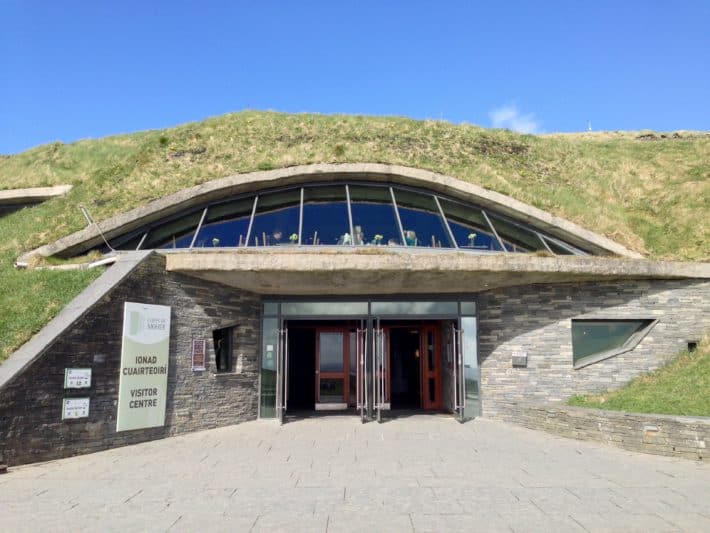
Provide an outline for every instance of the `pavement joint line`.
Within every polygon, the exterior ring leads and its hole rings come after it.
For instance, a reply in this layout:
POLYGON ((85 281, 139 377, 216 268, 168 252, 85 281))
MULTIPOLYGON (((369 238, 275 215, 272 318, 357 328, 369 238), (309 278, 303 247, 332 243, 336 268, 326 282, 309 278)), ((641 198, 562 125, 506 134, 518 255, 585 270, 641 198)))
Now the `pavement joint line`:
POLYGON ((590 530, 586 527, 580 522, 573 517, 572 515, 568 515, 568 519, 569 518, 577 524, 585 531, 589 532, 590 530))
POLYGON ((127 498, 123 503, 127 503, 137 496, 143 492, 143 489, 139 489, 136 493, 127 498))

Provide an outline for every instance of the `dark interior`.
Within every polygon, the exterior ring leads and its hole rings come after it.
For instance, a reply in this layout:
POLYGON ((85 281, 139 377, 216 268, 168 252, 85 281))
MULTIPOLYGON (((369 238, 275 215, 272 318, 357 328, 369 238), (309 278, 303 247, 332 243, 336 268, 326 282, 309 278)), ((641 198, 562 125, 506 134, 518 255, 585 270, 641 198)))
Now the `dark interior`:
POLYGON ((316 331, 314 327, 297 327, 289 326, 288 337, 289 363, 288 376, 289 380, 288 397, 288 405, 289 411, 296 410, 315 410, 315 375, 316 331))
POLYGON ((421 407, 420 386, 420 359, 418 355, 420 347, 420 333, 417 328, 394 328, 390 330, 391 405, 392 409, 417 409, 421 407))

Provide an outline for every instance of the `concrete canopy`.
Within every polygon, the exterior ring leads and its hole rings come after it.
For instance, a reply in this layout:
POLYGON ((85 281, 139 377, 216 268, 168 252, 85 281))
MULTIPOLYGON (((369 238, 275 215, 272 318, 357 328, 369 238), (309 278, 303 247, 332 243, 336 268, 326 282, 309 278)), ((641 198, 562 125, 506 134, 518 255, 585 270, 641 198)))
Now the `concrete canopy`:
POLYGON ((480 255, 454 251, 393 249, 387 247, 316 250, 294 247, 209 251, 205 250, 166 252, 166 270, 262 294, 297 295, 357 295, 471 293, 504 287, 542 283, 559 283, 596 280, 710 278, 710 263, 677 263, 585 256, 561 256, 547 257, 530 254, 501 254, 480 255))
POLYGON ((136 230, 147 225, 218 200, 242 194, 255 193, 261 190, 313 182, 367 181, 416 187, 476 205, 534 227, 564 241, 597 255, 614 255, 623 257, 640 258, 638 254, 605 237, 515 199, 451 177, 424 170, 400 166, 375 163, 349 163, 345 164, 315 164, 235 175, 201 184, 164 197, 151 203, 90 226, 52 243, 26 253, 18 259, 19 263, 27 262, 32 256, 58 256, 67 257, 80 254, 102 244, 101 233, 109 240, 136 230))

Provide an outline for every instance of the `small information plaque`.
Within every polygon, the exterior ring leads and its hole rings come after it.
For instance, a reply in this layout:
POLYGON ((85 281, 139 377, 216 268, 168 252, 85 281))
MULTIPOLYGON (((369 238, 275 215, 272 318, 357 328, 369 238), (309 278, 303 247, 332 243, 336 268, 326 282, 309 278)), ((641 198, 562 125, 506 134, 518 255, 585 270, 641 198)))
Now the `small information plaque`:
POLYGON ((89 416, 89 410, 90 398, 65 398, 63 400, 62 419, 70 419, 85 418, 89 416))
POLYGON ((514 367, 523 368, 527 367, 527 361, 528 357, 526 351, 513 351, 512 356, 512 366, 514 367))
POLYGON ((66 368, 65 373, 64 388, 68 389, 83 388, 87 388, 91 387, 91 380, 92 372, 91 368, 66 368))
POLYGON ((204 371, 206 368, 206 339, 192 339, 192 371, 204 371))

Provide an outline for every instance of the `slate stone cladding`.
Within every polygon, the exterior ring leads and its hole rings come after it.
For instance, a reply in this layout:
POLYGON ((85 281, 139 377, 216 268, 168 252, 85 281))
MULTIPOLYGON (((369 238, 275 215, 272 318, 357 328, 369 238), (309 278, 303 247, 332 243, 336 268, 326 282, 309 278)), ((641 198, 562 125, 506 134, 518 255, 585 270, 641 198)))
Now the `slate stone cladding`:
POLYGON ((687 347, 688 341, 701 339, 710 329, 710 282, 693 280, 626 281, 620 282, 599 282, 515 287, 481 293, 479 297, 479 364, 481 369, 482 412, 485 417, 505 418, 506 411, 522 404, 560 404, 575 394, 591 393, 618 388, 639 375, 658 368, 669 358, 687 347), (658 322, 633 350, 577 370, 573 369, 571 334, 572 318, 608 318, 612 319, 655 318, 658 322), (528 352, 527 367, 512 367, 512 356, 515 351, 528 352))
POLYGON ((219 285, 165 272, 164 259, 156 254, 142 263, 130 276, 114 288, 67 331, 34 362, 0 392, 0 456, 9 466, 63 457, 251 420, 256 418, 258 401, 259 296, 219 285), (125 300, 172 306, 167 403, 165 427, 116 433, 116 422, 123 313, 125 300), (212 330, 234 324, 235 373, 215 375, 212 330), (61 420, 62 398, 90 397, 89 419, 61 420), (63 389, 64 368, 92 368, 92 385, 90 389, 68 390, 63 389), (207 371, 191 372, 191 342, 193 337, 207 338, 207 371))
POLYGON ((520 404, 515 406, 511 405, 501 416, 504 420, 527 427, 574 439, 596 441, 637 452, 677 457, 694 460, 702 460, 707 458, 710 435, 710 417, 687 417, 619 412, 562 406, 520 404))
MULTIPOLYGON (((0 391, 0 462, 14 465, 58 458, 251 420, 257 418, 260 338, 260 295, 165 271, 165 258, 154 253, 67 329, 43 354, 0 391), (165 427, 115 432, 119 377, 123 307, 125 300, 172 306, 169 376, 165 427), (216 374, 212 330, 234 325, 234 373, 216 374), (61 421, 62 398, 90 396, 90 416, 86 419, 61 421), (64 368, 92 368, 92 387, 88 391, 63 389, 64 368), (191 339, 207 339, 207 370, 199 373, 191 370, 191 339)), ((710 330, 710 282, 694 280, 660 281, 627 281, 534 285, 487 291, 478 294, 479 357, 483 416, 516 421, 522 405, 559 405, 571 395, 618 387, 640 374, 655 369, 667 359, 710 330), (577 370, 572 365, 571 318, 657 318, 657 323, 634 350, 577 370), (527 351, 527 367, 512 367, 512 356, 514 351, 527 351)))

